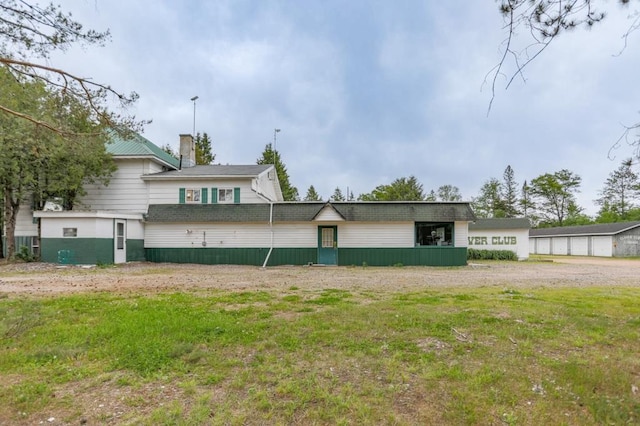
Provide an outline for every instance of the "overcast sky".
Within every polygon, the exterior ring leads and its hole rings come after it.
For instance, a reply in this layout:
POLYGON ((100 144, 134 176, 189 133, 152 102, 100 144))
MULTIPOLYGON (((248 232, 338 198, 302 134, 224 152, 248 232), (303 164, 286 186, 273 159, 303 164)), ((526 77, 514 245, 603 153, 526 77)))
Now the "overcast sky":
POLYGON ((518 184, 566 168, 583 178, 578 202, 590 215, 598 211, 593 202, 607 177, 634 151, 624 144, 610 161, 607 154, 624 127, 640 120, 640 32, 632 35, 627 49, 620 56, 630 11, 618 7, 615 1, 603 3, 611 11, 607 21, 591 31, 576 31, 559 39, 525 70, 526 82, 518 78, 507 91, 501 79, 490 114, 486 114, 492 94, 485 77, 498 62, 505 34, 496 1, 352 0, 219 0, 213 1, 125 0, 64 0, 63 7, 88 28, 112 31, 112 41, 105 46, 73 50, 52 59, 52 64, 108 84, 121 92, 137 91, 141 100, 128 112, 153 121, 142 134, 156 144, 178 146, 178 134, 192 133, 194 117, 192 97, 196 96, 195 129, 210 135, 217 164, 254 164, 279 127, 276 146, 302 198, 311 184, 325 200, 339 187, 359 195, 401 177, 416 176, 426 192, 448 184, 459 187, 465 201, 477 196, 482 185, 490 178, 502 179, 504 169, 511 164, 518 184))

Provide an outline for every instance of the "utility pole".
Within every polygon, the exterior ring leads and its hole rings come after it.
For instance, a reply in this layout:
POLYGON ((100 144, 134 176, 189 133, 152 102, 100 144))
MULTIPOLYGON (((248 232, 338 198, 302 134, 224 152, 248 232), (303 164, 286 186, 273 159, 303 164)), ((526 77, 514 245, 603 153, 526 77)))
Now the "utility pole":
POLYGON ((193 103, 193 131, 192 135, 194 138, 196 137, 195 132, 196 114, 196 101, 199 97, 197 96, 195 96, 191 98, 191 100, 193 103))
POLYGON ((281 131, 281 129, 275 128, 274 131, 274 135, 273 152, 273 158, 274 166, 276 166, 276 171, 277 169, 277 158, 276 149, 277 133, 281 131))

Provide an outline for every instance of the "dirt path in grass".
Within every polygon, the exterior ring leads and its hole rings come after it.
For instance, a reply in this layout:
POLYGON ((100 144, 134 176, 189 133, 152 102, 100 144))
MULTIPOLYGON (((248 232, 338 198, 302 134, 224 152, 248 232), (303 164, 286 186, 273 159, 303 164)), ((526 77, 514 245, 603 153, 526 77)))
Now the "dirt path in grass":
POLYGON ((579 257, 553 257, 542 261, 487 263, 473 262, 464 267, 446 268, 424 267, 292 267, 273 267, 265 268, 245 266, 135 263, 105 268, 66 266, 38 263, 0 265, 0 297, 39 297, 88 292, 151 293, 172 291, 231 290, 240 291, 285 289, 295 287, 313 290, 328 288, 356 289, 394 292, 433 287, 471 286, 536 287, 565 286, 640 286, 640 260, 579 257))

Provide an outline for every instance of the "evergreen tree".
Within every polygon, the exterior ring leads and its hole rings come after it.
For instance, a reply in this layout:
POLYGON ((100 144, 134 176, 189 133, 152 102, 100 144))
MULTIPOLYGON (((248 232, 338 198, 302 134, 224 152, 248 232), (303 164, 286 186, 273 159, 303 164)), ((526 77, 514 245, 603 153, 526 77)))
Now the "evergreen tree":
POLYGON ((330 201, 345 201, 345 198, 341 191, 339 187, 336 187, 333 194, 330 198, 330 201))
POLYGON ((518 216, 520 213, 518 206, 518 193, 515 179, 514 178, 514 172, 510 165, 508 165, 503 174, 503 180, 501 188, 501 198, 503 203, 504 217, 511 218, 518 216))
POLYGON ((530 219, 533 223, 537 222, 537 218, 535 214, 535 205, 531 198, 530 192, 530 188, 526 180, 525 180, 522 186, 521 193, 521 197, 519 202, 520 210, 525 217, 530 219))
POLYGON ((299 201, 299 196, 298 189, 291 185, 286 166, 280 157, 280 155, 277 150, 273 151, 271 142, 266 145, 261 157, 257 159, 257 164, 274 164, 274 162, 284 201, 299 201))
POLYGON ((195 147, 196 165, 209 165, 213 163, 215 159, 215 155, 212 151, 212 143, 207 133, 206 132, 201 135, 198 132, 195 139, 195 147))
POLYGON ((313 185, 312 185, 308 188, 305 198, 304 196, 304 201, 322 201, 322 199, 320 196, 316 191, 313 185))
POLYGON ((632 169, 633 160, 629 158, 623 161, 617 170, 612 172, 605 182, 604 187, 599 193, 600 197, 594 202, 602 207, 598 214, 598 221, 624 221, 631 220, 629 215, 632 210, 636 208, 635 201, 640 198, 640 181, 638 176, 632 169))

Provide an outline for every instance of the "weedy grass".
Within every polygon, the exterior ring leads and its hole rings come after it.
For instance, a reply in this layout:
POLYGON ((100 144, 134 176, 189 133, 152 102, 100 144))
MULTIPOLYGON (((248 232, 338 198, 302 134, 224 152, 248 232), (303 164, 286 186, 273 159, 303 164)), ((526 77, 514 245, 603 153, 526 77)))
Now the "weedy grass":
MULTIPOLYGON (((73 424, 88 417, 87 401, 115 398, 116 391, 126 412, 120 420, 137 424, 496 424, 632 424, 640 421, 640 288, 538 288, 529 290, 489 287, 469 289, 463 287, 407 293, 368 293, 338 289, 308 290, 292 286, 281 293, 266 291, 183 293, 126 296, 107 294, 79 295, 37 300, 0 299, 0 413, 0 423, 33 423, 52 416, 73 424), (174 389, 161 398, 155 389, 174 389)), ((117 422, 114 412, 103 411, 88 420, 99 422, 117 422)))

